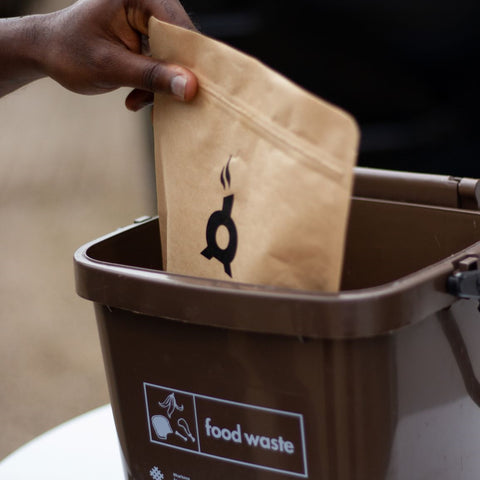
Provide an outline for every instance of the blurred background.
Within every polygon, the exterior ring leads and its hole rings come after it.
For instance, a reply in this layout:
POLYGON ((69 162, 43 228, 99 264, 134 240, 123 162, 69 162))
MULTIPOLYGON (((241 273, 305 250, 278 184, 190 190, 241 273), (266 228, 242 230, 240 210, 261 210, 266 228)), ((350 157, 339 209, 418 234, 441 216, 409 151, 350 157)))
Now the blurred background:
MULTIPOLYGON (((150 126, 149 112, 135 114, 126 110, 124 102, 128 89, 101 96, 87 97, 71 93, 46 78, 0 99, 0 300, 0 458, 45 431, 77 415, 109 401, 92 304, 79 298, 75 293, 72 255, 80 245, 130 223, 138 216, 155 213, 152 155, 149 144, 150 126)), ((68 0, 0 1, 1 15, 20 13, 18 8, 24 3, 25 12, 46 12, 68 5, 68 0)))
POLYGON ((478 89, 479 72, 476 66, 480 44, 480 31, 474 22, 480 12, 480 3, 475 0, 361 0, 299 0, 292 2, 273 0, 184 0, 185 7, 201 30, 259 58, 309 90, 351 112, 361 125, 362 137, 359 164, 364 166, 474 177, 480 175, 477 157, 479 142, 477 112, 479 96, 478 89))
MULTIPOLYGON (((109 401, 91 304, 75 296, 71 255, 78 246, 128 223, 140 215, 156 213, 149 113, 133 114, 123 109, 125 90, 99 97, 81 97, 68 92, 49 80, 42 80, 0 100, 0 219, 3 225, 0 237, 0 316, 1 320, 0 349, 0 458, 31 438, 61 422, 109 401)), ((298 0, 294 3, 277 0, 184 0, 185 8, 202 31, 257 57, 311 91, 351 112, 358 120, 362 133, 359 164, 372 167, 478 177, 477 152, 479 137, 477 133, 478 77, 476 65, 480 31, 475 24, 480 4, 474 0, 390 0, 386 2, 378 0, 298 0)), ((72 3, 64 0, 1 0, 0 16, 51 11, 72 3)))

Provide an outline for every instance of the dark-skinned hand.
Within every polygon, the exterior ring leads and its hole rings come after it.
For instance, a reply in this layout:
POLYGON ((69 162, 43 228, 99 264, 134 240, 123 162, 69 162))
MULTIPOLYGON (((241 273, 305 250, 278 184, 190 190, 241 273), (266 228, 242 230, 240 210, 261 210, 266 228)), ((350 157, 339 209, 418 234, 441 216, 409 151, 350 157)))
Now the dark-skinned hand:
POLYGON ((198 86, 196 77, 189 70, 177 65, 161 63, 148 57, 148 20, 152 16, 182 27, 193 29, 193 24, 178 0, 80 0, 69 7, 49 14, 28 16, 0 21, 0 63, 2 67, 0 74, 0 96, 10 92, 38 78, 49 76, 71 91, 83 94, 95 94, 107 92, 125 86, 134 88, 125 101, 128 109, 137 110, 153 102, 153 92, 166 91, 182 101, 189 101, 195 96, 198 86))

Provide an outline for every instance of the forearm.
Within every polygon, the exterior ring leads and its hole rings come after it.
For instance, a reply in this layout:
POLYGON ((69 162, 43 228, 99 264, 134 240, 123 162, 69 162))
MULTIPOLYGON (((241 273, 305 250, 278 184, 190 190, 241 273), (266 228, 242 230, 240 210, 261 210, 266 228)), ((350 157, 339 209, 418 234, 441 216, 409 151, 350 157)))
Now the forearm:
POLYGON ((0 19, 0 97, 44 76, 42 69, 42 63, 41 46, 45 31, 48 15, 34 15, 36 16, 21 17, 6 19, 0 19))

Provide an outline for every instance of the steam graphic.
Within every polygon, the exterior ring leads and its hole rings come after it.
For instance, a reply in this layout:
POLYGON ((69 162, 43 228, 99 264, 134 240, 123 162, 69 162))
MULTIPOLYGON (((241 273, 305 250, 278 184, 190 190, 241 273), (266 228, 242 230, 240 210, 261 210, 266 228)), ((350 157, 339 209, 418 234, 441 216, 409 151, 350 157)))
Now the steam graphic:
POLYGON ((231 183, 230 170, 229 168, 232 157, 231 154, 226 165, 222 169, 221 173, 220 178, 221 183, 224 189, 229 188, 230 188, 231 183))

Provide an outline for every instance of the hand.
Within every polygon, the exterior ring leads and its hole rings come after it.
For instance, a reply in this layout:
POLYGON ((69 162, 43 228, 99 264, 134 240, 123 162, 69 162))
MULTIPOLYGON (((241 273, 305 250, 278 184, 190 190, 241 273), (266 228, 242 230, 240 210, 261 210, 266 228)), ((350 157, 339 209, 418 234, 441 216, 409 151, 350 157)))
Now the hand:
POLYGON ((121 86, 129 86, 136 89, 126 98, 127 109, 136 110, 153 102, 153 91, 168 91, 185 101, 191 100, 195 95, 197 88, 196 77, 188 70, 179 66, 161 63, 142 54, 142 47, 146 46, 146 40, 148 32, 148 19, 152 16, 186 28, 195 28, 178 0, 81 0, 66 9, 55 13, 50 20, 52 27, 50 35, 46 35, 46 73, 67 88, 78 93, 91 94, 100 93, 113 90, 121 86))
POLYGON ((198 86, 196 78, 192 72, 180 66, 158 62, 145 55, 147 46, 148 21, 151 16, 193 30, 193 25, 178 0, 79 0, 71 6, 57 12, 0 22, 0 44, 16 45, 16 52, 0 52, 0 57, 4 56, 4 74, 0 73, 0 88, 3 80, 3 94, 42 76, 48 75, 71 91, 84 94, 95 94, 111 91, 123 85, 135 88, 126 99, 126 107, 135 111, 153 102, 153 92, 167 91, 184 101, 189 101, 195 96, 198 86))

